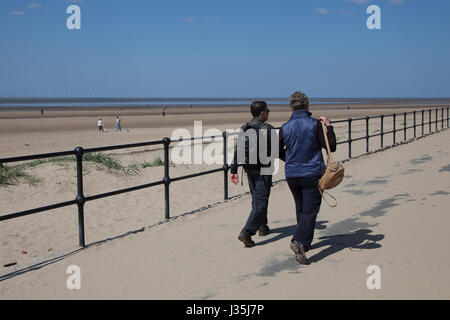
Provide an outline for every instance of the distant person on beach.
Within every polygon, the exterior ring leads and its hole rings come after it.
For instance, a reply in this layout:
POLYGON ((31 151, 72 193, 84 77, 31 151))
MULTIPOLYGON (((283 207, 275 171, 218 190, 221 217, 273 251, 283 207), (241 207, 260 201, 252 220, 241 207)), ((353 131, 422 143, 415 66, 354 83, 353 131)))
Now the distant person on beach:
POLYGON ((41 109, 40 112, 41 115, 44 115, 44 109, 41 109))
POLYGON ((320 208, 322 197, 318 187, 318 182, 325 170, 325 165, 321 149, 326 147, 321 121, 327 126, 327 135, 332 153, 336 151, 336 137, 330 121, 327 117, 321 117, 317 120, 311 117, 309 110, 309 99, 303 92, 296 92, 290 96, 290 105, 292 113, 290 120, 283 124, 279 132, 279 158, 285 162, 285 174, 288 185, 294 198, 296 209, 297 226, 290 244, 291 250, 295 253, 297 261, 301 264, 309 264, 305 253, 309 250, 313 238, 316 218, 320 208))
MULTIPOLYGON (((272 175, 262 174, 261 167, 270 167, 270 165, 263 165, 258 161, 254 164, 247 164, 244 160, 243 169, 247 174, 249 186, 252 198, 252 208, 246 223, 244 227, 237 238, 244 243, 245 247, 253 247, 256 243, 252 240, 252 236, 258 232, 259 236, 266 236, 270 231, 268 225, 267 212, 270 193, 272 185, 272 175)), ((256 143, 258 143, 265 140, 260 138, 259 132, 263 130, 267 133, 267 152, 270 156, 271 144, 270 134, 273 128, 267 121, 269 117, 269 110, 265 101, 254 101, 250 108, 253 119, 241 127, 240 137, 245 136, 243 133, 250 129, 255 130, 255 138, 261 140, 256 143)), ((239 184, 239 178, 237 174, 238 169, 238 165, 243 164, 238 162, 237 148, 238 144, 236 145, 233 162, 231 166, 231 182, 235 184, 239 184)), ((251 141, 246 144, 250 145, 251 141)))
POLYGON ((118 115, 116 118, 116 125, 114 131, 121 131, 121 123, 120 125, 121 120, 118 115))
POLYGON ((162 111, 163 109, 162 114, 162 116, 165 117, 165 111, 167 107, 166 106, 162 106, 162 111))
POLYGON ((98 121, 98 126, 99 132, 104 132, 103 124, 103 120, 100 118, 98 121))

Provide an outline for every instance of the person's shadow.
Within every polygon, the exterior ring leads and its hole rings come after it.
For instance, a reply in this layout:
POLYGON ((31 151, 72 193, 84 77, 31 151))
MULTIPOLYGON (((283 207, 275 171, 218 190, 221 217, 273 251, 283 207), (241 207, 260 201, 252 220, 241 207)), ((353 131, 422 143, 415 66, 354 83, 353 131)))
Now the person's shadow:
MULTIPOLYGON (((310 250, 326 247, 326 248, 308 258, 310 263, 317 262, 344 249, 357 250, 381 248, 381 246, 378 242, 385 238, 383 234, 370 234, 374 231, 367 229, 360 229, 352 233, 326 236, 319 238, 320 242, 312 244, 310 250)), ((292 237, 296 229, 297 225, 287 226, 273 229, 269 232, 272 234, 277 234, 275 237, 261 241, 256 244, 258 246, 267 244, 288 237, 292 237)), ((325 229, 327 221, 317 221, 314 229, 325 229)))
POLYGON ((355 232, 346 234, 328 236, 320 237, 320 242, 312 244, 311 249, 315 249, 327 246, 329 246, 318 253, 308 258, 310 263, 317 262, 325 258, 342 250, 347 249, 353 250, 374 249, 382 247, 378 242, 385 238, 383 234, 371 234, 373 230, 365 229, 360 229, 355 232))
MULTIPOLYGON (((278 234, 278 235, 272 238, 264 240, 255 244, 258 246, 263 245, 265 245, 272 242, 280 240, 287 237, 292 237, 297 227, 297 224, 289 226, 288 226, 272 229, 270 230, 270 234, 278 234)), ((329 222, 330 221, 316 221, 315 228, 316 229, 321 230, 326 228, 325 224, 329 222)))

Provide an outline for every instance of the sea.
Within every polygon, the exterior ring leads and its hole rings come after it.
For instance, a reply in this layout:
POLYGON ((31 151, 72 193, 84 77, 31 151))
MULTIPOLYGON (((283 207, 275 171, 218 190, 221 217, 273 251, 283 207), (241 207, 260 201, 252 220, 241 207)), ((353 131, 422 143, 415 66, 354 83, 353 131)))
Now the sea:
MULTIPOLYGON (((15 108, 19 109, 40 108, 91 108, 108 107, 129 108, 143 107, 184 106, 210 106, 233 105, 249 105, 256 100, 263 100, 269 104, 289 104, 289 98, 264 98, 260 97, 246 98, 90 98, 60 98, 56 97, 24 98, 12 98, 0 97, 0 110, 15 108)), ((450 104, 450 98, 310 98, 310 105, 343 105, 389 103, 417 103, 440 104, 450 104)))

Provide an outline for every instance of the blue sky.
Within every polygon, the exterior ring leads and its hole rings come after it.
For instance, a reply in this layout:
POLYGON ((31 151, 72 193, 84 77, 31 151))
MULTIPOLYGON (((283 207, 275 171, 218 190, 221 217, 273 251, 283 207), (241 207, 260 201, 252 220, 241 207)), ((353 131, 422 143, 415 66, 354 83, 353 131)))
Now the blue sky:
POLYGON ((179 0, 1 0, 0 8, 0 96, 38 96, 151 97, 286 97, 296 90, 302 90, 312 97, 450 97, 450 0, 386 0, 382 1, 354 0, 267 1, 263 0, 179 0), (381 9, 381 30, 370 30, 366 27, 367 7, 376 3, 381 9), (81 8, 81 30, 68 30, 66 7, 75 3, 81 8))

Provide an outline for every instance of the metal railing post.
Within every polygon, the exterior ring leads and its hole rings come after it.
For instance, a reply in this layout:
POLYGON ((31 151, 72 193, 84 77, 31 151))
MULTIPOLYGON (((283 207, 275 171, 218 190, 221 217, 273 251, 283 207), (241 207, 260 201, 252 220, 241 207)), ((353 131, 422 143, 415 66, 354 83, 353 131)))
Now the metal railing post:
POLYGON ((77 195, 76 199, 78 208, 78 217, 79 239, 79 244, 81 247, 85 247, 85 239, 84 216, 84 209, 85 199, 83 191, 83 160, 84 150, 81 146, 74 149, 76 157, 77 167, 77 195))
POLYGON ((223 134, 223 146, 224 162, 223 166, 224 176, 224 200, 228 200, 228 167, 227 160, 228 162, 227 155, 228 155, 227 148, 227 143, 228 135, 227 131, 224 131, 223 134))
POLYGON ((441 130, 443 130, 444 126, 444 110, 445 109, 441 108, 441 130))
POLYGON ((425 110, 422 110, 422 125, 421 123, 422 131, 422 137, 424 134, 424 114, 425 110))
POLYGON ((413 115, 414 131, 414 138, 416 138, 416 112, 414 109, 413 115))
POLYGON ((169 187, 171 180, 170 181, 169 170, 169 145, 171 141, 168 137, 163 138, 164 152, 164 176, 163 180, 165 189, 165 218, 166 220, 170 219, 170 214, 169 187))
POLYGON ((431 122, 432 116, 432 111, 433 110, 429 109, 429 133, 433 132, 432 131, 432 120, 431 122))
POLYGON ((447 107, 447 128, 449 128, 450 127, 449 124, 449 107, 447 107))
POLYGON ((395 146, 396 140, 396 115, 394 112, 393 117, 393 143, 395 146))
POLYGON ((404 139, 402 140, 406 140, 407 138, 407 114, 405 111, 404 116, 404 125, 403 123, 404 127, 404 139))
POLYGON ((348 118, 348 149, 349 159, 351 159, 351 145, 352 141, 351 134, 351 128, 352 118, 348 118))
POLYGON ((435 126, 435 130, 437 133, 438 129, 438 110, 436 107, 435 111, 436 113, 435 126))
POLYGON ((366 121, 366 153, 370 152, 369 151, 369 118, 367 115, 365 119, 366 121))
POLYGON ((381 126, 380 130, 381 142, 381 148, 385 147, 384 146, 384 140, 383 142, 384 135, 384 115, 381 115, 380 120, 381 118, 381 126))

